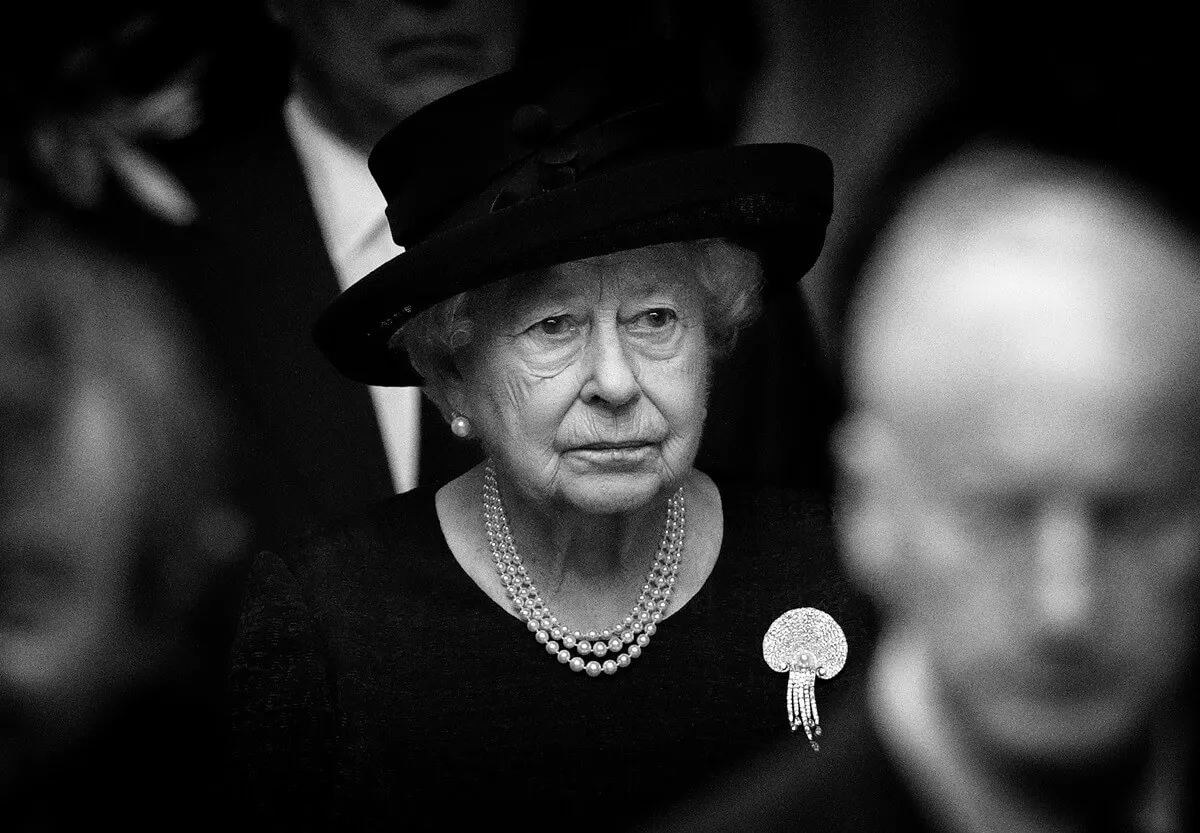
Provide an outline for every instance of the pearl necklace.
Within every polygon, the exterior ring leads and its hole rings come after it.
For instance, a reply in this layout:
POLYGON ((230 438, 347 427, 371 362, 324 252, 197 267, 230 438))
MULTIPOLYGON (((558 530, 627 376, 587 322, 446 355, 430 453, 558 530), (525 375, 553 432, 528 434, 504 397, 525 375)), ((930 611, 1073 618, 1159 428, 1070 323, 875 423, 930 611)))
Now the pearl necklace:
POLYGON ((627 616, 613 627, 585 633, 569 628, 553 615, 537 590, 516 550, 499 492, 494 469, 490 462, 485 467, 483 492, 484 522, 494 563, 507 595, 538 643, 543 644, 546 651, 575 672, 583 671, 592 677, 615 674, 618 669, 628 667, 648 645, 669 605, 683 551, 685 518, 684 491, 681 486, 669 500, 663 537, 638 599, 627 616), (616 654, 616 659, 603 659, 609 653, 616 654), (585 660, 590 655, 598 659, 585 660))

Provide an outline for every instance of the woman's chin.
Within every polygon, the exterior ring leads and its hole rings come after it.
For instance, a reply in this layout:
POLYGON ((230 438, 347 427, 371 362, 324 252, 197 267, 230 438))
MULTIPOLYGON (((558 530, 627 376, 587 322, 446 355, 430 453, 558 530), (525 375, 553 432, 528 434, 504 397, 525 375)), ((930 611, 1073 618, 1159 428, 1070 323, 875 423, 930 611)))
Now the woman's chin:
POLYGON ((635 512, 645 507, 660 495, 665 485, 660 473, 656 472, 595 472, 574 476, 560 486, 560 495, 563 501, 577 510, 591 514, 619 514, 635 512))

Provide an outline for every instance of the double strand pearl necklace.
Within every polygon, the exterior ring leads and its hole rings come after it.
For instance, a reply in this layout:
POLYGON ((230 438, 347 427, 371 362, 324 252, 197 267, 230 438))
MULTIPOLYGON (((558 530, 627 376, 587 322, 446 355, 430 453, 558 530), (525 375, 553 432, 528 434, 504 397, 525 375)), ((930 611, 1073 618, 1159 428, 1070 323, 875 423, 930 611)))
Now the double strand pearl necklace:
POLYGON ((585 633, 569 628, 554 615, 538 592, 514 544, 497 484, 494 468, 490 462, 485 466, 483 494, 484 521, 494 564, 507 595, 538 643, 543 644, 547 652, 575 672, 583 671, 592 677, 615 674, 618 669, 628 667, 648 645, 669 605, 683 551, 685 518, 684 491, 681 486, 668 501, 666 523, 658 551, 639 596, 628 615, 613 627, 585 633), (617 659, 604 659, 611 652, 617 659), (589 655, 597 659, 586 660, 589 655))

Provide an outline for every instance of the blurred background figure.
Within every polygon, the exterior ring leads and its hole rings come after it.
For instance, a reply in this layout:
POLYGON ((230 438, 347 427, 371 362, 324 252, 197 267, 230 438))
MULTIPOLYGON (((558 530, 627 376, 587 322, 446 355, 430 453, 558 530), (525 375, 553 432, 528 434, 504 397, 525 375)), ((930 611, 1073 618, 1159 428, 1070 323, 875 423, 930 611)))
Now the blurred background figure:
POLYGON ((228 502, 222 479, 223 414, 197 373, 188 330, 142 270, 120 252, 15 199, 8 185, 0 253, 0 782, 5 830, 62 829, 102 819, 141 829, 151 823, 190 826, 210 809, 220 755, 218 667, 224 655, 210 633, 211 600, 245 535, 244 521, 228 502))
POLYGON ((1200 246, 1194 222, 1184 223, 1162 201, 1106 170, 1068 161, 1015 141, 981 134, 922 179, 874 247, 852 317, 846 367, 850 407, 838 434, 840 510, 836 516, 846 564, 881 607, 882 634, 861 693, 826 719, 826 737, 819 756, 798 744, 775 751, 726 795, 688 817, 678 829, 785 830, 807 822, 821 830, 1191 830, 1195 824, 1195 682, 1200 550, 1200 246))
POLYGON ((1197 615, 1200 563, 1200 207, 1185 100, 1195 78, 1168 18, 1085 26, 1077 41, 1063 21, 1046 15, 1021 40, 1008 25, 992 33, 1027 59, 1002 83, 992 41, 973 28, 965 32, 994 50, 961 100, 939 110, 898 151, 840 261, 851 294, 843 354, 848 408, 837 433, 838 525, 843 559, 877 604, 882 634, 858 693, 824 716, 825 738, 816 756, 803 743, 776 747, 655 829, 704 830, 1072 830, 1179 831, 1195 829, 1197 615))
POLYGON ((1185 830, 1188 775, 1195 753, 1189 693, 1196 654, 1200 537, 1200 253, 1195 230, 1118 178, 1024 148, 985 140, 951 158, 915 192, 874 251, 853 320, 847 367, 852 406, 839 438, 845 501, 841 527, 846 559, 882 605, 885 622, 864 705, 883 751, 912 797, 911 815, 957 830, 1070 829, 1185 830))
POLYGON ((35 8, 41 25, 4 27, 0 64, 0 339, 0 804, 4 830, 56 830, 109 822, 131 829, 207 826, 222 813, 216 799, 222 755, 222 691, 230 586, 249 529, 227 483, 228 406, 213 393, 194 330, 165 290, 160 263, 196 217, 195 203, 162 159, 162 150, 197 129, 199 84, 205 59, 198 46, 199 30, 185 25, 187 5, 155 10, 149 3, 121 2, 64 15, 47 4, 35 8))

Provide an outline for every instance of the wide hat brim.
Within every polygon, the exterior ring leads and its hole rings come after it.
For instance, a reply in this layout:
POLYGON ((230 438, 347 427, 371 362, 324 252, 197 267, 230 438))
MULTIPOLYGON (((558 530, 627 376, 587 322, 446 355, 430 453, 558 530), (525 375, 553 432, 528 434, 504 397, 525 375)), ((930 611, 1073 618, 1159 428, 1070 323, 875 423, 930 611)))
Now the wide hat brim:
POLYGON ((561 263, 655 244, 718 237, 760 251, 778 246, 786 247, 788 268, 767 270, 768 282, 793 284, 817 261, 831 212, 832 164, 822 151, 798 144, 764 144, 702 150, 623 168, 552 190, 431 236, 371 272, 339 296, 315 323, 313 334, 318 346, 342 375, 367 384, 387 386, 421 385, 422 380, 402 353, 388 345, 395 333, 414 315, 450 297, 500 279, 561 263))

